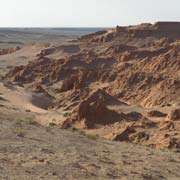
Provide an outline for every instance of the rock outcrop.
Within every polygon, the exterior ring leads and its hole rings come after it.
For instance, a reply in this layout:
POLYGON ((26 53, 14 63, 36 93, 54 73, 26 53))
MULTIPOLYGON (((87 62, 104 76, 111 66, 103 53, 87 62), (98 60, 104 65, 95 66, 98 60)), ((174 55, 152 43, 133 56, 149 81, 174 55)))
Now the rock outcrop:
POLYGON ((153 117, 166 117, 167 115, 167 114, 157 110, 151 110, 153 111, 149 111, 148 114, 147 112, 148 116, 153 117))
POLYGON ((52 94, 56 100, 49 105, 49 109, 66 111, 70 112, 63 126, 65 127, 72 126, 87 129, 101 129, 101 131, 110 133, 114 132, 110 139, 121 140, 127 140, 133 142, 139 142, 155 146, 163 146, 163 142, 166 147, 178 147, 178 141, 175 140, 180 137, 179 130, 179 123, 180 115, 179 108, 172 107, 176 104, 180 101, 180 78, 179 74, 180 68, 180 23, 176 22, 160 22, 153 24, 142 24, 135 26, 130 26, 122 27, 118 26, 114 29, 105 30, 84 36, 75 41, 51 47, 41 51, 37 56, 34 61, 29 62, 26 66, 18 66, 13 69, 2 78, 6 80, 17 82, 27 87, 31 87, 36 92, 43 92, 52 94), (176 134, 170 133, 173 127, 176 134), (150 111, 144 108, 153 108, 154 110, 150 111), (173 108, 177 109, 169 113, 173 108), (157 122, 152 121, 157 118, 157 122), (123 127, 123 123, 128 126, 123 127), (132 123, 127 125, 130 121, 132 123))
POLYGON ((180 109, 175 109, 171 111, 168 115, 167 120, 170 120, 175 121, 180 120, 180 109))
POLYGON ((21 49, 18 45, 17 47, 13 48, 8 48, 0 49, 0 55, 4 55, 13 53, 21 49))

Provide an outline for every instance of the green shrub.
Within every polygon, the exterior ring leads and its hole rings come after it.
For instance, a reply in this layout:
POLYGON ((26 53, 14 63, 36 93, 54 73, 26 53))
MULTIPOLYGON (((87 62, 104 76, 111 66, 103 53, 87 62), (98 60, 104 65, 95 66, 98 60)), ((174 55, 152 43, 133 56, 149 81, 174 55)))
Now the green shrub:
POLYGON ((13 130, 13 132, 16 136, 21 137, 25 137, 26 134, 25 131, 24 131, 20 129, 17 129, 13 130))
POLYGON ((27 119, 26 123, 30 125, 38 125, 38 124, 35 120, 31 119, 27 119))
POLYGON ((70 114, 71 113, 65 112, 63 115, 64 117, 68 117, 70 114))
POLYGON ((58 125, 55 124, 57 123, 51 122, 49 124, 50 127, 54 127, 58 125))
POLYGON ((38 123, 32 118, 27 118, 23 119, 17 119, 15 123, 17 125, 21 125, 25 124, 30 125, 38 125, 38 123))
POLYGON ((24 122, 25 121, 21 119, 17 119, 15 122, 15 125, 22 125, 24 122))
POLYGON ((95 140, 99 137, 97 135, 91 134, 87 134, 83 131, 79 131, 80 135, 87 137, 89 139, 95 140))
POLYGON ((99 137, 96 135, 90 134, 86 134, 86 137, 89 139, 95 140, 99 137))

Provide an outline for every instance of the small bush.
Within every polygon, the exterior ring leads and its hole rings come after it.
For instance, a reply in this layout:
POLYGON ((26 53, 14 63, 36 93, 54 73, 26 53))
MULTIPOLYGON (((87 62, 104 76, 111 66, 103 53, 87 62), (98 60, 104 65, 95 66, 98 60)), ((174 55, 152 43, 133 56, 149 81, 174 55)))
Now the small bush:
POLYGON ((57 123, 51 122, 49 124, 50 127, 54 127, 58 125, 55 124, 57 123))
POLYGON ((27 119, 26 123, 30 125, 38 125, 38 124, 35 120, 31 119, 27 119))
POLYGON ((69 130, 73 132, 75 132, 79 130, 74 127, 70 127, 69 130))
POLYGON ((71 113, 65 112, 63 115, 64 117, 68 117, 70 114, 71 113))
POLYGON ((51 133, 51 128, 49 127, 45 127, 46 132, 51 133))
POLYGON ((17 119, 15 123, 17 125, 21 125, 25 124, 32 125, 38 125, 38 124, 34 119, 30 118, 26 118, 24 119, 17 119))
POLYGON ((26 134, 23 130, 19 129, 16 129, 13 131, 16 136, 21 137, 25 137, 25 133, 26 134))
POLYGON ((52 119, 52 122, 56 122, 56 119, 52 119))
POLYGON ((87 134, 83 131, 79 131, 79 134, 85 136, 87 134))
POLYGON ((90 134, 86 134, 86 137, 89 139, 95 140, 99 137, 96 135, 90 134))
POLYGON ((21 119, 17 119, 15 122, 15 125, 22 125, 24 122, 25 121, 21 119))
POLYGON ((89 139, 95 140, 99 137, 97 135, 91 134, 87 134, 83 131, 79 131, 80 135, 87 137, 89 139))

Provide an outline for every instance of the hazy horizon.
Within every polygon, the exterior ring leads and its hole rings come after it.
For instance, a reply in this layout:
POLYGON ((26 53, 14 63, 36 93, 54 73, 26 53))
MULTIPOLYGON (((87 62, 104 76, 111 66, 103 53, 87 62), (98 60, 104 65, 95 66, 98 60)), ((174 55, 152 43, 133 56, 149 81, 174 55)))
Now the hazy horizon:
POLYGON ((59 26, 55 27, 57 26, 51 27, 52 26, 47 27, 43 26, 40 27, 36 26, 32 27, 34 26, 30 27, 31 26, 27 27, 26 26, 22 27, 24 26, 18 27, 12 27, 14 26, 10 27, 12 26, 6 27, 1 27, 0 25, 0 29, 101 29, 112 28, 115 26, 109 27, 111 26, 107 27, 69 27, 71 26, 67 27, 62 27, 64 26, 60 27, 59 26))
POLYGON ((138 0, 134 1, 130 0, 90 0, 92 1, 84 0, 33 0, 29 1, 19 0, 0 0, 1 4, 0 11, 1 22, 0 23, 0 27, 5 28, 99 28, 97 27, 104 28, 114 27, 117 25, 128 25, 144 23, 153 23, 159 21, 180 21, 180 13, 179 9, 180 1, 176 0, 173 0, 166 2, 162 0, 149 0, 151 1, 138 0))

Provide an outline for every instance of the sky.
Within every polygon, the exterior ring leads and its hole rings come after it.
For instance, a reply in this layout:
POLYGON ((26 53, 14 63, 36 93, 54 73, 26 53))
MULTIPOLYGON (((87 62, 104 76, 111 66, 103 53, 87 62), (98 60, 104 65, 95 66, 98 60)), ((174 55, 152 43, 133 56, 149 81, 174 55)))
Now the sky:
POLYGON ((0 0, 0 27, 114 27, 117 25, 130 25, 142 23, 147 22, 153 23, 159 21, 180 21, 180 0, 0 0))

